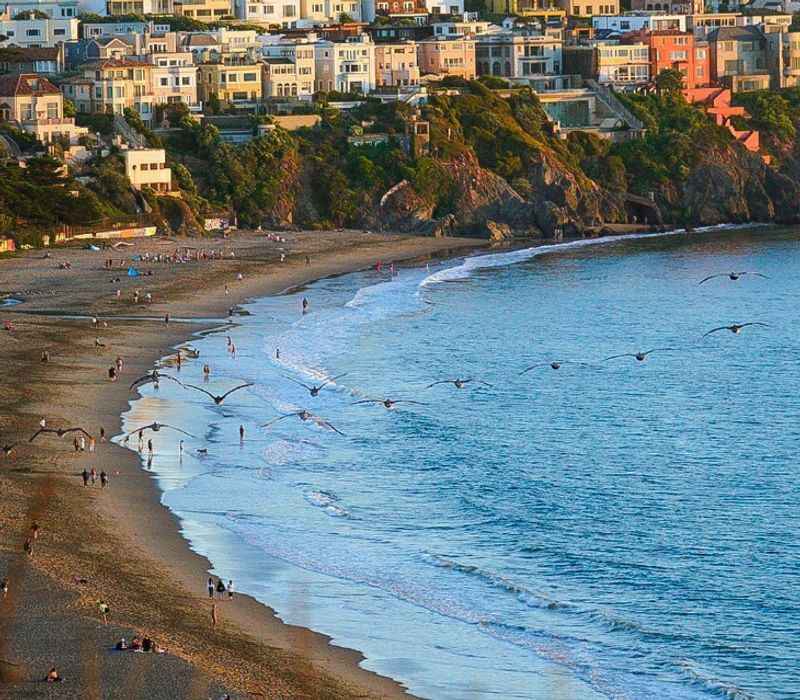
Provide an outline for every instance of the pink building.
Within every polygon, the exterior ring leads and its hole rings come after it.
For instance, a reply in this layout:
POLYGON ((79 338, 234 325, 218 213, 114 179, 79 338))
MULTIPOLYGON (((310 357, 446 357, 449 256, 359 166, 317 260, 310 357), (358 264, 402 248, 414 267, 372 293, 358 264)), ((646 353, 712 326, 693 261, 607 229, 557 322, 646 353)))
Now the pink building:
POLYGON ((444 76, 456 76, 469 80, 476 79, 476 43, 474 38, 468 37, 460 37, 453 39, 428 39, 417 42, 420 73, 424 75, 429 74, 444 76))
POLYGON ((419 84, 420 72, 417 55, 417 47, 414 41, 407 41, 394 43, 377 43, 375 49, 376 84, 378 87, 385 86, 411 86, 419 84))
MULTIPOLYGON (((758 131, 754 130, 739 131, 734 128, 731 122, 731 117, 748 117, 745 108, 731 105, 732 90, 726 88, 708 87, 684 90, 684 95, 687 101, 693 104, 701 104, 708 115, 712 117, 717 125, 727 128, 731 134, 751 152, 758 153, 760 149, 760 135, 758 131)), ((768 156, 762 156, 767 163, 768 156)))

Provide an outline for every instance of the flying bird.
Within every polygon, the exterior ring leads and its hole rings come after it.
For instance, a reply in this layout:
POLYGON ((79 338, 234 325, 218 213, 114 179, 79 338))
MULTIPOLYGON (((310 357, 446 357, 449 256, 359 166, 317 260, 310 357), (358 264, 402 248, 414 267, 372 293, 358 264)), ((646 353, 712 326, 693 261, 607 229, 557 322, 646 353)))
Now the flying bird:
POLYGON ((0 450, 2 450, 4 457, 11 457, 16 448, 19 443, 12 443, 10 444, 5 444, 0 447, 0 450))
POLYGON ((666 347, 654 348, 645 352, 627 353, 612 356, 604 359, 603 362, 610 360, 625 357, 634 357, 637 361, 642 362, 646 360, 648 355, 654 352, 667 351, 676 351, 678 348, 666 347))
POLYGON ((474 382, 491 388, 492 385, 484 381, 472 378, 463 379, 457 378, 450 380, 443 380, 432 383, 424 388, 429 389, 435 386, 445 384, 453 384, 458 389, 464 388, 466 384, 474 382))
POLYGON ((80 427, 75 427, 66 429, 41 428, 35 432, 28 442, 32 442, 41 434, 54 434, 61 438, 66 434, 73 432, 81 432, 90 440, 95 438, 84 429, 80 427))
POLYGON ((151 430, 154 432, 158 432, 163 428, 169 428, 177 431, 191 437, 196 437, 179 428, 166 424, 162 424, 156 421, 155 422, 137 429, 128 433, 125 437, 124 442, 127 443, 131 435, 143 433, 146 430, 151 430))
POLYGON ((262 427, 268 427, 282 420, 295 416, 304 422, 311 421, 320 426, 321 427, 329 429, 341 435, 345 435, 329 422, 326 420, 319 417, 304 409, 303 410, 292 412, 287 414, 283 414, 261 426, 262 427))
POLYGON ((160 379, 168 379, 184 386, 178 379, 169 375, 160 373, 156 368, 149 373, 138 378, 130 385, 130 390, 150 383, 154 383, 157 389, 160 379))
POLYGON ((388 398, 386 399, 368 399, 355 402, 350 405, 371 404, 369 403, 382 405, 388 409, 392 409, 395 405, 404 404, 426 405, 424 403, 412 400, 393 400, 388 398))
POLYGON ((318 396, 321 390, 327 385, 342 377, 346 376, 346 372, 345 373, 329 378, 325 380, 318 386, 310 386, 304 383, 289 377, 285 377, 290 381, 305 388, 309 392, 312 397, 318 396))
POLYGON ((769 278, 765 275, 759 272, 743 271, 738 272, 720 273, 708 276, 699 282, 698 284, 702 284, 712 279, 720 277, 728 277, 731 281, 735 281, 739 280, 741 276, 750 275, 756 276, 767 279, 769 278))
POLYGON ((221 395, 216 395, 200 387, 189 384, 182 384, 183 387, 198 390, 212 398, 215 404, 218 405, 222 404, 225 399, 231 394, 239 390, 254 385, 251 383, 246 383, 229 390, 221 395))
POLYGON ((702 336, 704 338, 718 331, 727 330, 735 334, 739 334, 743 328, 750 326, 758 326, 769 327, 768 324, 760 322, 749 322, 742 324, 733 324, 712 329, 702 336))
POLYGON ((188 346, 186 347, 182 347, 178 349, 179 353, 183 353, 188 357, 194 359, 198 358, 200 355, 200 351, 192 346, 188 346))
POLYGON ((562 365, 567 364, 572 364, 585 365, 587 364, 582 362, 566 361, 553 361, 549 362, 539 363, 530 366, 526 368, 518 374, 522 375, 536 368, 549 367, 554 370, 560 369, 562 365))

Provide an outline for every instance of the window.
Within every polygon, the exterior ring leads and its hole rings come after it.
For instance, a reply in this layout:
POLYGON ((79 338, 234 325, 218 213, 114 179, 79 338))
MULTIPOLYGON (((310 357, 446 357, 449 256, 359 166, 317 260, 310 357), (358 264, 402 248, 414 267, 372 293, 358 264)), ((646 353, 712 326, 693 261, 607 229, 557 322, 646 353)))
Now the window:
POLYGON ((160 84, 163 88, 164 87, 168 86, 168 78, 164 77, 160 78, 160 84))
POLYGON ((670 61, 682 61, 686 60, 687 56, 686 51, 674 51, 670 53, 670 61))
POLYGON ((187 76, 188 77, 182 77, 181 79, 182 85, 189 86, 187 85, 191 85, 191 78, 187 76))
POLYGON ((257 74, 255 73, 244 73, 243 80, 246 82, 255 82, 257 79, 257 74))
POLYGON ((23 121, 33 120, 33 106, 29 104, 22 107, 22 117, 23 121))
POLYGON ((245 100, 248 98, 248 94, 245 90, 244 92, 234 92, 232 96, 233 100, 245 100))
POLYGON ((292 5, 284 5, 283 8, 283 16, 286 17, 291 17, 295 16, 295 7, 292 5))
POLYGON ((26 36, 31 37, 36 37, 40 36, 40 31, 37 29, 30 29, 26 30, 26 36))
POLYGON ((61 28, 57 28, 55 29, 54 30, 54 35, 57 36, 64 36, 66 32, 65 33, 65 29, 61 28))

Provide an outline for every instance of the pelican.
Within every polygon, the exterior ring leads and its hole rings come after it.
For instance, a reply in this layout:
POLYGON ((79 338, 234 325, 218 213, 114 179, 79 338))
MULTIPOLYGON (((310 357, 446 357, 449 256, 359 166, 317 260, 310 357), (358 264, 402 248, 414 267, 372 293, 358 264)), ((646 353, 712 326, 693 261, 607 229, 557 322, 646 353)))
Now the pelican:
POLYGON ((373 404, 378 404, 382 405, 387 409, 392 409, 395 405, 404 404, 426 405, 424 403, 412 400, 393 400, 388 398, 386 399, 368 399, 355 402, 350 405, 373 404))
POLYGON ((160 379, 169 379, 183 386, 183 384, 176 377, 160 373, 156 368, 149 373, 138 378, 129 386, 130 390, 149 383, 154 383, 157 389, 160 379))
POLYGON ((758 326, 769 327, 768 324, 760 322, 749 322, 742 324, 736 324, 736 323, 726 326, 715 328, 709 331, 702 336, 704 338, 716 332, 724 330, 728 330, 734 334, 739 334, 744 327, 751 326, 758 326))
POLYGON ((731 281, 735 281, 739 280, 741 276, 750 275, 756 276, 767 279, 769 278, 765 275, 759 272, 743 271, 738 272, 720 273, 712 275, 705 278, 698 283, 700 285, 712 279, 720 277, 728 277, 731 281))
POLYGON ((443 380, 432 383, 424 388, 429 389, 435 386, 445 384, 453 384, 458 389, 464 388, 466 384, 473 382, 492 388, 492 385, 484 381, 472 378, 463 379, 457 378, 452 380, 443 380))
POLYGON ((678 349, 670 347, 662 347, 660 348, 654 348, 644 352, 628 353, 621 354, 608 357, 603 360, 604 362, 610 360, 625 357, 634 357, 637 361, 642 362, 646 360, 648 355, 654 352, 661 351, 674 351, 678 349))
POLYGON ((182 384, 183 387, 198 390, 212 398, 216 405, 221 405, 225 399, 231 394, 239 390, 254 385, 251 383, 245 383, 230 390, 221 395, 215 395, 205 389, 189 384, 182 384))
POLYGON ((179 428, 166 424, 162 424, 156 421, 155 422, 137 429, 128 433, 125 437, 124 442, 127 443, 131 435, 137 434, 141 435, 146 430, 151 430, 154 432, 158 432, 163 428, 169 428, 177 431, 191 437, 196 437, 179 428))
POLYGON ((305 388, 309 392, 312 397, 318 396, 321 390, 327 385, 342 377, 346 376, 346 372, 345 373, 329 378, 325 380, 318 386, 311 386, 287 376, 288 380, 296 384, 305 388))
POLYGON ((12 443, 10 444, 5 444, 0 447, 0 450, 2 450, 4 457, 11 457, 16 448, 19 443, 12 443))
POLYGON ((200 355, 200 351, 191 346, 184 347, 178 348, 179 353, 183 353, 188 357, 193 359, 197 359, 200 355))
POLYGON ((283 414, 261 426, 266 428, 284 419, 295 416, 304 422, 311 421, 320 426, 331 430, 341 435, 345 435, 328 421, 319 417, 304 409, 303 410, 292 412, 287 414, 283 414))
POLYGON ((570 361, 554 361, 542 363, 538 363, 530 366, 526 368, 518 374, 522 375, 536 368, 549 367, 554 370, 558 370, 565 364, 571 364, 586 365, 586 363, 570 361))
POLYGON ((91 440, 95 438, 84 429, 80 427, 75 427, 66 429, 41 428, 35 432, 28 442, 32 442, 41 434, 54 434, 61 438, 66 434, 73 432, 81 432, 91 440))

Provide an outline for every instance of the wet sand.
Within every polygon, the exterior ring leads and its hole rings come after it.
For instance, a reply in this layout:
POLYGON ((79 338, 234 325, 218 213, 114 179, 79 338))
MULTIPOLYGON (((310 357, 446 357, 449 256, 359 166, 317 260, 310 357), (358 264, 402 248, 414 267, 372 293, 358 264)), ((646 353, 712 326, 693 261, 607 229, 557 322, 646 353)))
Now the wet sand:
POLYGON ((216 602, 219 623, 213 628, 206 584, 210 562, 192 552, 180 534, 178 521, 160 503, 160 492, 133 452, 100 440, 94 453, 74 451, 71 436, 44 435, 28 443, 43 416, 51 428, 80 425, 97 437, 101 425, 109 437, 120 432, 120 413, 127 408, 130 383, 196 330, 218 326, 230 308, 248 298, 276 293, 323 277, 369 267, 376 261, 412 259, 485 245, 479 240, 414 238, 347 232, 286 233, 287 244, 267 241, 263 235, 239 233, 227 240, 136 240, 133 247, 97 252, 74 248, 52 249, 48 259, 39 250, 0 260, 0 297, 9 294, 25 300, 21 305, 0 307, 0 319, 14 322, 14 332, 0 330, 0 446, 20 441, 12 457, 0 457, 0 577, 10 578, 9 595, 0 601, 0 697, 161 698, 217 698, 227 691, 234 697, 303 698, 409 698, 398 683, 360 668, 361 654, 329 644, 329 638, 306 629, 283 624, 269 608, 244 595, 216 602), (129 258, 144 251, 171 253, 179 244, 235 251, 235 258, 178 265, 136 263, 141 271, 153 270, 153 276, 126 277, 127 262, 114 272, 103 268, 105 258, 129 258), (163 655, 112 651, 117 639, 147 634, 169 652, 163 655), (93 467, 111 474, 109 488, 83 487, 80 472, 93 467), (107 371, 118 355, 126 361, 119 382, 109 382, 107 371), (30 557, 22 549, 35 520, 41 530, 30 557), (66 681, 51 686, 42 681, 50 667, 55 665, 66 681), (133 289, 153 294, 153 303, 133 304, 133 289), (98 608, 102 599, 112 608, 108 626, 104 624, 98 608), (99 316, 99 329, 88 320, 69 316, 99 316), (39 361, 44 348, 51 354, 49 363, 39 361), (192 325, 177 321, 184 318, 206 320, 192 325), (114 320, 124 315, 154 320, 114 320), (94 347, 97 336, 105 347, 94 347), (73 269, 58 269, 66 261, 73 269))

